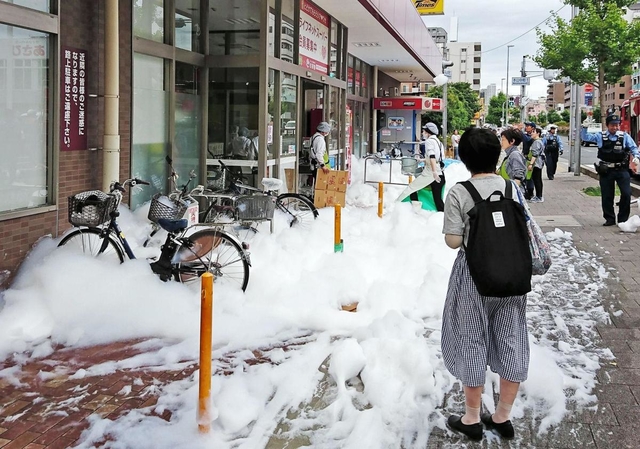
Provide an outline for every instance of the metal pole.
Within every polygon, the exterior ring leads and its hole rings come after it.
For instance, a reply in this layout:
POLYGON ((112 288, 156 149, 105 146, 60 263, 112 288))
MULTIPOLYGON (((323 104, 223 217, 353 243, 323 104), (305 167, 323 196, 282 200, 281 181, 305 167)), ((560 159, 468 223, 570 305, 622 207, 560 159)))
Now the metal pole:
MULTIPOLYGON (((580 163, 581 141, 580 137, 581 119, 581 113, 579 93, 580 90, 579 85, 574 83, 572 93, 572 105, 574 105, 573 114, 574 112, 573 123, 573 127, 570 128, 574 135, 571 158, 573 163, 574 176, 580 176, 580 163)), ((572 20, 579 14, 579 7, 572 7, 572 20)))
MULTIPOLYGON (((523 84, 521 85, 520 102, 520 122, 524 122, 526 118, 524 101, 525 93, 525 85, 523 84)), ((526 71, 526 55, 523 57, 521 69, 521 74, 522 78, 527 76, 526 71)))
MULTIPOLYGON (((447 126, 448 116, 448 84, 449 80, 447 76, 447 82, 443 86, 443 102, 444 106, 442 118, 443 118, 442 127, 442 141, 446 152, 447 144, 447 134, 448 130, 447 126)), ((448 61, 448 48, 445 46, 443 49, 443 55, 445 60, 448 61)), ((446 69, 443 64, 442 71, 443 69, 443 75, 446 69)))
POLYGON ((104 80, 105 84, 104 119, 105 120, 103 142, 104 149, 103 156, 103 175, 102 182, 103 190, 108 192, 111 182, 119 180, 120 162, 119 108, 119 0, 105 0, 105 35, 104 39, 105 65, 105 71, 104 80))
POLYGON ((507 57, 506 78, 506 89, 507 105, 505 117, 505 124, 508 124, 509 120, 509 86, 510 82, 509 75, 509 62, 510 48, 514 46, 515 45, 507 45, 507 57))

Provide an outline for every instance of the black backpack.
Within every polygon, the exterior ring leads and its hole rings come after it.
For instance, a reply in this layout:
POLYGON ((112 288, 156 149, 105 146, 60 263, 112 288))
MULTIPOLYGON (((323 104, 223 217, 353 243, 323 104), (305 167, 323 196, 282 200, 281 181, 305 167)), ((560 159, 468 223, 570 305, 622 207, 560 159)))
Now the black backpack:
POLYGON ((479 293, 484 296, 503 297, 523 295, 531 291, 532 261, 529 245, 529 238, 524 207, 518 202, 513 200, 512 182, 505 180, 506 185, 505 194, 497 190, 484 200, 470 181, 461 183, 472 196, 475 205, 468 213, 470 220, 470 230, 465 251, 470 273, 479 293))

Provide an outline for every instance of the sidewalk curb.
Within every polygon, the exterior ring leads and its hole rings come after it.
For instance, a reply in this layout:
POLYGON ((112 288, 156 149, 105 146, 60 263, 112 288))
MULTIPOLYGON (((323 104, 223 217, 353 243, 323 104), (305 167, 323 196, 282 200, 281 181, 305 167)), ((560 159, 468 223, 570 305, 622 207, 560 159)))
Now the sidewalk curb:
MULTIPOLYGON (((597 180, 599 179, 599 175, 595 172, 595 168, 585 165, 581 165, 580 167, 580 171, 581 173, 586 175, 597 180)), ((636 197, 640 197, 640 186, 635 185, 631 183, 631 191, 632 195, 636 197)))

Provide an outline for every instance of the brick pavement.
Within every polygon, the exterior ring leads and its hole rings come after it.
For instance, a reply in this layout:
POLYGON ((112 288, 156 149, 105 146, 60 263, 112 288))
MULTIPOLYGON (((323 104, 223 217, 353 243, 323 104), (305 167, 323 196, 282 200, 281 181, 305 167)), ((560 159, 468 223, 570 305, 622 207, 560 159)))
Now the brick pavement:
MULTIPOLYGON (((611 349, 616 359, 602 368, 598 375, 600 383, 594 392, 599 400, 597 411, 589 410, 567 416, 563 424, 551 430, 545 438, 540 440, 535 437, 535 430, 531 428, 526 447, 562 449, 575 447, 616 449, 640 447, 640 286, 639 260, 640 250, 640 235, 620 233, 617 227, 604 227, 599 197, 590 197, 581 192, 585 187, 597 185, 597 181, 584 175, 578 177, 566 172, 566 165, 562 165, 554 181, 544 180, 544 203, 531 205, 534 215, 543 221, 545 217, 555 220, 562 216, 572 215, 579 226, 563 229, 573 233, 575 246, 579 249, 598 254, 605 265, 618 271, 618 279, 611 279, 602 301, 607 311, 612 304, 624 314, 610 317, 613 324, 599 327, 600 345, 611 349)), ((0 379, 0 449, 54 449, 72 447, 88 424, 87 417, 94 413, 114 419, 129 410, 144 408, 148 414, 154 414, 157 385, 191 376, 197 365, 186 360, 182 369, 170 372, 158 372, 152 369, 122 370, 106 376, 78 378, 69 378, 76 371, 102 362, 130 357, 139 352, 134 342, 120 342, 112 344, 72 350, 59 348, 52 355, 21 365, 21 371, 14 373, 19 383, 0 379)), ((434 435, 428 447, 450 447, 454 444, 449 437, 434 435)), ((0 361, 0 371, 14 368, 17 362, 0 361)), ((464 445, 468 447, 495 447, 485 439, 482 443, 464 445)), ((289 447, 298 447, 295 442, 281 442, 289 447)), ((166 411, 161 417, 169 421, 171 415, 166 411)), ((260 364, 260 355, 256 352, 256 359, 260 364)), ((631 213, 640 212, 636 207, 631 213)), ((510 447, 507 442, 501 447, 510 447)))

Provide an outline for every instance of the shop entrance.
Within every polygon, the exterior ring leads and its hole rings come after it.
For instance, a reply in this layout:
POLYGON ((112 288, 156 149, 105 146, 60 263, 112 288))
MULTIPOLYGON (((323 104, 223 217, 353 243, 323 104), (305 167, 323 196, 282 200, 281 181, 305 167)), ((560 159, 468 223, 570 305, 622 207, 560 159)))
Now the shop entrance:
POLYGON ((301 113, 301 118, 302 122, 299 131, 302 141, 300 158, 298 160, 299 186, 299 193, 309 195, 313 194, 313 185, 310 149, 311 151, 311 139, 317 128, 318 124, 324 120, 324 111, 325 85, 320 83, 307 80, 303 80, 302 85, 302 91, 303 107, 301 113))

